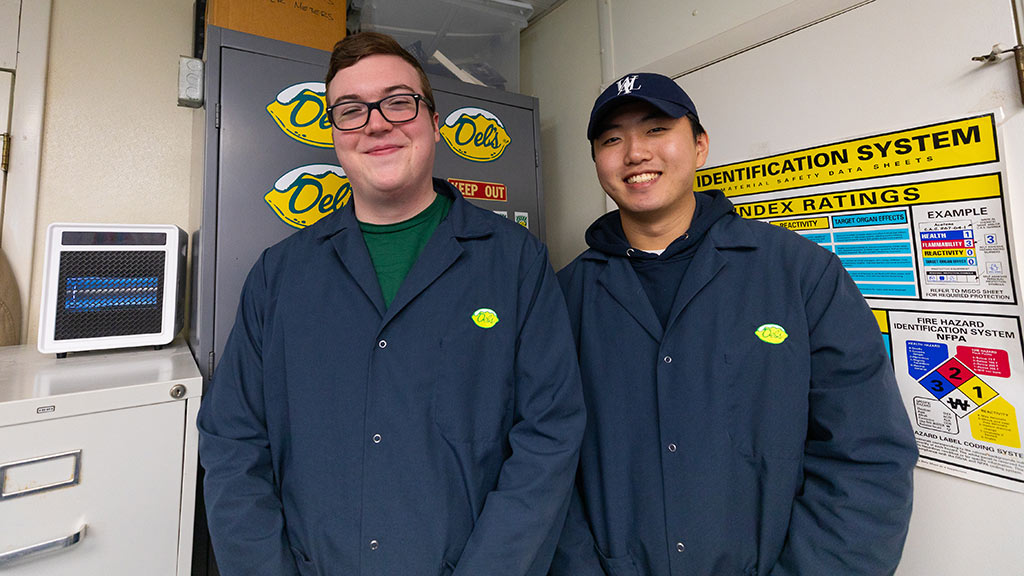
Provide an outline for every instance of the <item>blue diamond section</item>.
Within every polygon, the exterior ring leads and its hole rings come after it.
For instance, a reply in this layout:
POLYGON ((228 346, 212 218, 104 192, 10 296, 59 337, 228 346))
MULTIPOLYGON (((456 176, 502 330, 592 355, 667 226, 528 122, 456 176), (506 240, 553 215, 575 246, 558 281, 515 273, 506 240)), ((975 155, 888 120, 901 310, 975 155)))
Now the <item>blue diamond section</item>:
POLYGON ((919 381, 929 393, 937 399, 941 399, 957 388, 951 382, 936 371, 933 371, 924 378, 919 381))

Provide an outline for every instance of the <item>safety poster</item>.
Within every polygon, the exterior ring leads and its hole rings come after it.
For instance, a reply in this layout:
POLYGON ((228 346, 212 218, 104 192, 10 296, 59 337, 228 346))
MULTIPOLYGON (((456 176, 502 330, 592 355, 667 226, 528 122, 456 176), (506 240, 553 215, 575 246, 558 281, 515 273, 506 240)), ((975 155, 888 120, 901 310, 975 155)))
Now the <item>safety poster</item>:
POLYGON ((788 228, 836 254, 872 307, 890 354, 899 386, 918 441, 920 466, 1024 493, 1024 465, 1018 408, 1024 408, 1024 351, 1006 179, 995 112, 850 139, 806 149, 700 170, 695 177, 695 190, 720 189, 734 202, 738 214, 788 228))

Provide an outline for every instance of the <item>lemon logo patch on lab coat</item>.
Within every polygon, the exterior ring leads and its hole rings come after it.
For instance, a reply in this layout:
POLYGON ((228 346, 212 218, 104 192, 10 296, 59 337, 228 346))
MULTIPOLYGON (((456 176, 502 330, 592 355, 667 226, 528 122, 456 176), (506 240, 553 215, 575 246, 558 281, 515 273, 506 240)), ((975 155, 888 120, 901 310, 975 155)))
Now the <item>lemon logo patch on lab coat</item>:
POLYGON ((498 316, 494 310, 487 308, 479 308, 471 316, 472 320, 477 326, 488 330, 499 322, 498 316))
POLYGON ((788 338, 788 334, 784 328, 777 324, 763 324, 756 329, 755 334, 760 340, 770 344, 780 344, 788 338))

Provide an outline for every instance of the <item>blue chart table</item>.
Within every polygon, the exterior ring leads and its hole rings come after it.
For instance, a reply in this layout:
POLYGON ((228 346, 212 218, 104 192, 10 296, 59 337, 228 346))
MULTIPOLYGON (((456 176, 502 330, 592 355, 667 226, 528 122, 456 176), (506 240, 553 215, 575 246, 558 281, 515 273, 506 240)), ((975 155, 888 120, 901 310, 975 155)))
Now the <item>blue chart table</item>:
POLYGON ((914 298, 918 296, 917 281, 913 255, 914 249, 907 209, 831 216, 814 219, 828 230, 797 231, 803 236, 836 253, 845 267, 866 297, 905 297, 914 298))

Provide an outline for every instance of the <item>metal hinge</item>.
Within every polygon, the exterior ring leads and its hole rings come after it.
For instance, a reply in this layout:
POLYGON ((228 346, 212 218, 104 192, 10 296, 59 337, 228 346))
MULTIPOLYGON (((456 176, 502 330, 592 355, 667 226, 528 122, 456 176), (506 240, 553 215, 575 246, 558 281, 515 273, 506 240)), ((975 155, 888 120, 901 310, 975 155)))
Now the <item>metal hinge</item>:
POLYGON ((9 168, 11 137, 9 133, 3 133, 0 137, 2 141, 2 154, 0 154, 0 171, 7 173, 9 168))
POLYGON ((221 108, 221 104, 218 102, 215 106, 215 128, 218 129, 220 128, 221 108))
MULTIPOLYGON (((999 43, 993 45, 991 51, 987 54, 972 57, 972 61, 982 62, 984 64, 1001 61, 1000 55, 1012 52, 1015 60, 1018 84, 1022 102, 1024 102, 1024 47, 1018 39, 1018 44, 1008 49, 1003 49, 999 43)), ((1016 13, 1016 4, 1014 6, 1016 13)))
POLYGON ((213 381, 214 368, 215 364, 215 352, 211 351, 208 356, 208 363, 207 378, 209 382, 213 381))

